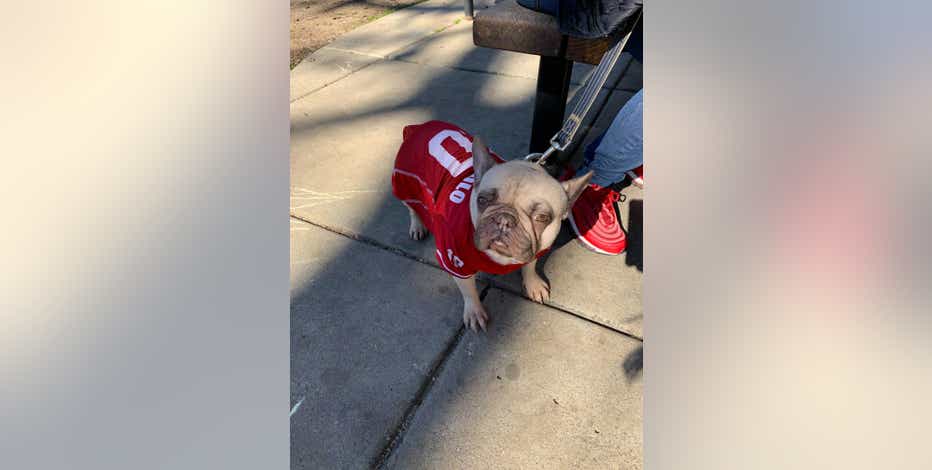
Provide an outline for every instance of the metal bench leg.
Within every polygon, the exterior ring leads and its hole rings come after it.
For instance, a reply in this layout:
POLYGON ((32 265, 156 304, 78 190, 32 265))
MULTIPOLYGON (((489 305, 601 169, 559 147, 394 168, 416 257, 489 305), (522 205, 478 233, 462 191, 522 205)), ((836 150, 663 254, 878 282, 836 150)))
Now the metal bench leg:
POLYGON ((549 141, 562 127, 569 86, 572 72, 573 62, 561 57, 551 57, 541 56, 538 72, 536 94, 529 152, 542 152, 550 146, 549 141))

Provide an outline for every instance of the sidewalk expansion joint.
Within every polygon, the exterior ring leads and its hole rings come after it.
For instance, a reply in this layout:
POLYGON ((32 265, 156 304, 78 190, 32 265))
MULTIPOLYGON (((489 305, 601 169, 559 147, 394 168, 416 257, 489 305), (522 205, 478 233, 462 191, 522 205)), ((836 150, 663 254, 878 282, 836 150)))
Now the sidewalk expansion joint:
POLYGON ((417 262, 438 270, 442 271, 441 268, 419 257, 398 248, 390 246, 371 238, 352 232, 312 221, 294 214, 290 214, 291 218, 311 225, 316 227, 354 240, 395 254, 417 262))
MULTIPOLYGON (((404 47, 380 57, 387 60, 434 68, 441 68, 474 73, 526 80, 537 81, 537 77, 530 77, 508 73, 487 70, 476 68, 453 65, 433 64, 402 58, 399 56, 410 49, 410 46, 416 45, 417 43, 431 39, 427 37, 416 42, 409 46, 404 47)), ((620 88, 621 81, 626 75, 631 63, 630 59, 625 65, 621 74, 610 84, 603 85, 600 89, 611 93, 615 91, 632 92, 638 91, 639 89, 620 88)), ((571 85, 578 86, 581 90, 585 85, 587 79, 581 79, 577 82, 571 80, 571 85)), ((478 48, 481 46, 474 46, 478 48)))
MULTIPOLYGON (((320 49, 326 49, 339 52, 348 53, 378 59, 385 59, 389 56, 385 55, 382 55, 351 50, 349 49, 345 49, 328 45, 320 49)), ((398 49, 401 49, 406 46, 398 49)))
POLYGON ((488 293, 492 287, 492 286, 491 282, 486 282, 485 285, 479 295, 480 300, 484 301, 488 293))
POLYGON ((371 463, 370 468, 377 469, 383 469, 394 452, 402 442, 406 433, 414 419, 417 412, 433 385, 444 369, 450 356, 461 342, 466 330, 465 325, 461 325, 457 331, 448 342, 445 348, 435 361, 425 379, 422 383, 414 398, 410 403, 397 426, 386 439, 386 445, 371 463))
POLYGON ((639 342, 643 342, 643 338, 592 318, 559 305, 551 303, 545 303, 541 304, 527 297, 523 291, 519 292, 508 284, 498 282, 492 278, 485 277, 484 279, 488 286, 486 290, 493 288, 501 290, 510 294, 518 296, 536 304, 544 306, 549 308, 572 316, 580 319, 597 326, 601 327, 639 342))
MULTIPOLYGON (((430 33, 425 37, 418 39, 411 43, 403 45, 383 55, 363 52, 327 45, 321 48, 343 53, 347 53, 370 58, 375 59, 373 62, 366 64, 351 72, 308 92, 290 100, 290 103, 294 103, 329 86, 354 74, 359 71, 378 63, 388 60, 392 60, 393 55, 400 53, 408 48, 442 32, 456 23, 450 23, 430 33)), ((415 62, 405 61, 400 61, 415 64, 415 62)), ((306 57, 302 62, 307 59, 306 57)))
POLYGON ((405 63, 426 67, 437 68, 441 68, 467 72, 511 78, 536 81, 536 78, 522 76, 505 73, 466 67, 435 64, 424 63, 405 59, 390 55, 386 60, 390 60, 405 63))
MULTIPOLYGON (((414 261, 439 271, 446 273, 442 268, 401 249, 383 243, 363 235, 312 221, 294 214, 290 214, 291 218, 308 224, 335 234, 340 235, 376 248, 381 249, 414 261)), ((540 305, 556 311, 571 315, 585 321, 638 341, 643 343, 643 339, 632 334, 563 307, 552 303, 545 303, 540 305)), ((482 280, 485 285, 480 293, 480 299, 484 299, 492 287, 520 297, 532 302, 537 303, 528 297, 523 291, 519 292, 507 284, 501 283, 489 276, 483 276, 482 280)))
MULTIPOLYGON (((358 72, 373 65, 384 61, 386 59, 381 59, 361 66, 357 69, 353 70, 346 74, 332 81, 326 83, 306 93, 289 100, 290 105, 311 95, 316 93, 321 90, 358 72)), ((345 51, 349 53, 353 51, 345 51)))

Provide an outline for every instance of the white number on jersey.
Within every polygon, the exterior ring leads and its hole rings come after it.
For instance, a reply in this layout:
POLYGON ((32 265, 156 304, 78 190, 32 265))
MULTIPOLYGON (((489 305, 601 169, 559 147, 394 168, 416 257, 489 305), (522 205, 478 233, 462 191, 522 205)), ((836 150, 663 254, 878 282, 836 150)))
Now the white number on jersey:
POLYGON ((472 143, 466 136, 459 132, 448 129, 438 133, 430 139, 428 146, 430 155, 455 178, 468 169, 472 167, 473 161, 471 157, 463 162, 459 161, 442 146, 443 142, 449 138, 471 153, 472 149, 472 143))
POLYGON ((447 258, 452 262, 454 266, 458 268, 462 268, 464 264, 464 263, 460 258, 453 254, 453 253, 452 249, 447 249, 447 258))

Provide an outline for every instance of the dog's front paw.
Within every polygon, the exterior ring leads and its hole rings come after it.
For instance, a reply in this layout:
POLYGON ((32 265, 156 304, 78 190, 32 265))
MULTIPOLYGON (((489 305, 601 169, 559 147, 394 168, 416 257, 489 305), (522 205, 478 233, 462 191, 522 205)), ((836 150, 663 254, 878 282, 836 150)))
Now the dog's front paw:
POLYGON ((422 240, 428 235, 429 231, 416 217, 412 217, 409 228, 409 235, 411 239, 416 240, 422 240))
POLYGON ((523 285, 526 293, 529 298, 537 302, 542 303, 549 300, 550 292, 550 284, 537 274, 535 273, 523 273, 523 285))
POLYGON ((463 321, 466 327, 467 327, 477 332, 480 327, 484 332, 486 329, 486 325, 489 320, 489 316, 480 302, 479 304, 468 303, 464 304, 463 321))

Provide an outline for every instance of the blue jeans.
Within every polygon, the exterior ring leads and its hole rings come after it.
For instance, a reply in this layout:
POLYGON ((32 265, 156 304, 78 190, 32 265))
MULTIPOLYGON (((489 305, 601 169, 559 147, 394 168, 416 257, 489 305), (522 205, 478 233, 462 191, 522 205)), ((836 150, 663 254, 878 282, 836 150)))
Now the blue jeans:
POLYGON ((643 88, 629 99, 615 117, 607 131, 588 146, 585 153, 586 161, 576 174, 583 174, 590 169, 594 172, 591 182, 604 187, 620 181, 625 178, 625 172, 643 165, 643 88))

